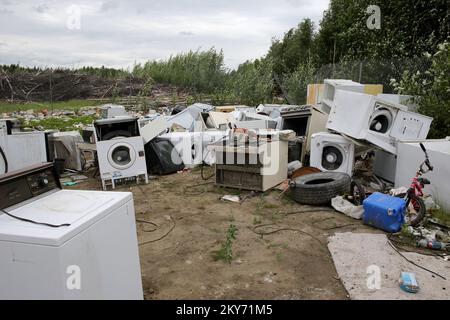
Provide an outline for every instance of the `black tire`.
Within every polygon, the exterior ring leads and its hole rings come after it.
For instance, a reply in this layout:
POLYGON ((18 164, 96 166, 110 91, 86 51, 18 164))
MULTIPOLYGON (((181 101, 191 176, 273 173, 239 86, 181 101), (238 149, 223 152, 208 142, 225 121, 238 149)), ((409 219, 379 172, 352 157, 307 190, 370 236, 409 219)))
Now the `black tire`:
POLYGON ((336 196, 345 194, 349 192, 351 183, 351 177, 344 173, 323 172, 302 176, 297 178, 291 182, 292 197, 297 202, 301 204, 329 204, 332 198, 336 197, 336 196))
POLYGON ((125 138, 131 137, 131 133, 129 131, 121 130, 115 130, 117 131, 112 131, 108 133, 103 136, 102 140, 111 140, 115 138, 122 137, 127 137, 125 138))
POLYGON ((363 202, 366 198, 365 188, 359 182, 355 180, 352 180, 350 190, 350 194, 352 198, 352 201, 354 205, 358 206, 363 204, 363 202))
POLYGON ((402 193, 395 196, 406 200, 407 204, 405 219, 406 224, 415 227, 419 225, 425 217, 426 211, 426 206, 423 200, 415 195, 414 194, 410 195, 406 199, 406 194, 402 193))

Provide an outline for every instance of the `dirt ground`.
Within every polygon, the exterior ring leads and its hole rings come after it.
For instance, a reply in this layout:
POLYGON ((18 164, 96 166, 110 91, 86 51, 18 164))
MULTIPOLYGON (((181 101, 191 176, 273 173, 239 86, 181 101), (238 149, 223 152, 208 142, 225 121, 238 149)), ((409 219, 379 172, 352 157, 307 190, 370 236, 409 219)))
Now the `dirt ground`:
MULTIPOLYGON (((348 295, 337 275, 331 256, 326 246, 328 236, 336 232, 371 230, 360 222, 326 207, 302 206, 292 201, 288 192, 280 197, 281 191, 274 190, 249 197, 240 204, 220 200, 221 196, 227 194, 251 195, 251 192, 215 187, 213 178, 205 182, 197 168, 192 171, 154 178, 146 185, 129 184, 116 187, 116 191, 131 191, 134 196, 144 294, 146 299, 347 299, 348 295), (214 258, 225 240, 231 223, 239 229, 232 244, 233 260, 229 263, 214 258), (264 235, 256 233, 269 233, 264 235)), ((100 181, 90 178, 70 188, 101 190, 100 181)), ((209 174, 213 171, 209 167, 204 174, 209 174)))

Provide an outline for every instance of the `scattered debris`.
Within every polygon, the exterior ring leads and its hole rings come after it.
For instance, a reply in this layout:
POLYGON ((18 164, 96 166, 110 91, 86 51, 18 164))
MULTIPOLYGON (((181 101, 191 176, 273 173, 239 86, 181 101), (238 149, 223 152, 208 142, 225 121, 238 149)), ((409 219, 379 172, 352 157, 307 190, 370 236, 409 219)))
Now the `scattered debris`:
POLYGON ((402 272, 399 280, 400 288, 406 292, 413 293, 417 293, 419 290, 419 286, 416 279, 415 274, 411 272, 402 272))
POLYGON ((240 203, 241 201, 241 200, 240 196, 236 195, 225 195, 220 198, 220 199, 224 201, 234 202, 236 203, 240 203))
POLYGON ((361 300, 369 299, 374 300, 425 299, 450 299, 450 291, 441 289, 450 286, 450 273, 447 262, 442 259, 437 259, 433 256, 424 255, 413 252, 396 252, 384 234, 358 233, 345 232, 347 233, 338 233, 328 238, 328 247, 332 256, 338 275, 349 294, 350 299, 361 300), (399 288, 399 276, 404 270, 408 270, 416 275, 416 279, 423 279, 420 284, 420 291, 413 295, 405 292, 399 288), (422 266, 426 266, 428 270, 424 270, 422 266))
POLYGON ((335 210, 355 219, 362 219, 363 213, 364 213, 364 209, 362 205, 358 206, 353 205, 353 204, 346 200, 341 196, 337 196, 331 200, 331 204, 332 206, 335 210))

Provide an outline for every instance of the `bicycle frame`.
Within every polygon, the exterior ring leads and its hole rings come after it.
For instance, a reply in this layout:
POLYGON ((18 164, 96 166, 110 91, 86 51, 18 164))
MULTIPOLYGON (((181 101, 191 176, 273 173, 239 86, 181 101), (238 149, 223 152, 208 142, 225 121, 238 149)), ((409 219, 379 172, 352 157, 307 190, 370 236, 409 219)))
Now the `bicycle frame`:
POLYGON ((412 192, 414 192, 415 195, 419 197, 423 197, 424 193, 423 192, 424 185, 421 184, 418 179, 421 175, 422 174, 418 174, 414 177, 413 178, 410 187, 408 190, 408 194, 412 192))

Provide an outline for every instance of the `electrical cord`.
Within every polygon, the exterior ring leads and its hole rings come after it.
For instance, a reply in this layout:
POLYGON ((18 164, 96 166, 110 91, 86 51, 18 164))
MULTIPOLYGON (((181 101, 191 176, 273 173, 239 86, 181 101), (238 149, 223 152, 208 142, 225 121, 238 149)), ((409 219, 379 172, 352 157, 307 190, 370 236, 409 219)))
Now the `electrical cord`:
POLYGON ((43 222, 39 222, 32 220, 16 216, 8 212, 3 209, 0 209, 1 212, 12 218, 25 222, 34 223, 32 224, 42 225, 54 228, 65 227, 72 225, 70 224, 63 224, 57 225, 43 222))
POLYGON ((184 189, 184 194, 190 195, 194 196, 203 194, 207 192, 206 185, 212 184, 215 182, 205 182, 207 183, 202 183, 194 185, 185 186, 184 189), (189 191, 188 193, 188 190, 197 188, 198 187, 204 187, 202 191, 194 192, 196 191, 189 191))
POLYGON ((268 223, 270 224, 261 224, 249 229, 256 234, 261 236, 268 235, 276 233, 283 231, 294 231, 308 236, 315 240, 323 246, 325 245, 321 240, 312 234, 300 229, 283 227, 275 230, 264 232, 258 232, 257 229, 264 227, 273 226, 277 226, 277 225, 273 223, 268 223))
POLYGON ((443 280, 447 280, 445 277, 437 273, 422 266, 409 259, 399 251, 389 239, 387 241, 390 246, 403 258, 408 262, 419 268, 437 276, 443 279, 443 280))
POLYGON ((3 159, 5 165, 5 169, 3 170, 5 170, 4 174, 8 173, 8 162, 5 154, 2 148, 0 146, 0 153, 3 159))
MULTIPOLYGON (((153 240, 145 241, 142 242, 138 244, 140 246, 155 242, 159 241, 163 239, 171 233, 176 226, 176 221, 171 217, 170 216, 170 221, 172 221, 172 226, 165 234, 158 238, 153 240)), ((158 230, 160 227, 153 223, 152 222, 143 220, 144 221, 139 221, 137 222, 145 223, 156 226, 158 227, 154 230, 150 231, 151 232, 158 230)))

